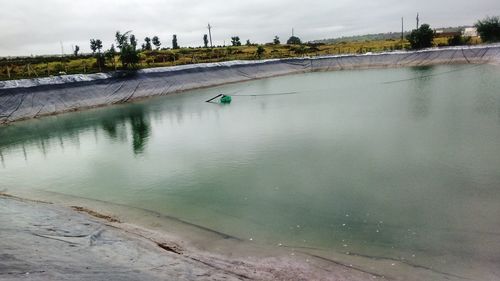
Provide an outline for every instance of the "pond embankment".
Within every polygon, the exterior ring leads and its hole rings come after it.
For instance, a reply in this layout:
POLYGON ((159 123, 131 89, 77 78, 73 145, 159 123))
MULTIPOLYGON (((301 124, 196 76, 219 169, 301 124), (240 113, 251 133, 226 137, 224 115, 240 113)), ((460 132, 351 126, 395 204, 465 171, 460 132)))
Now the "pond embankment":
POLYGON ((479 64, 500 62, 500 45, 487 45, 485 46, 433 49, 414 52, 396 52, 375 54, 334 56, 256 61, 238 61, 146 69, 138 71, 132 74, 119 72, 103 74, 75 75, 8 81, 0 82, 0 123, 5 123, 59 113, 126 102, 147 97, 162 95, 193 89, 263 78, 290 74, 317 71, 330 71, 348 69, 400 67, 446 64, 479 64))
POLYGON ((239 258, 204 252, 191 247, 180 237, 152 231, 130 224, 122 223, 114 218, 80 207, 71 208, 44 202, 27 200, 0 193, 0 258, 0 280, 191 280, 369 280, 380 276, 333 261, 302 255, 270 257, 264 258, 239 258))

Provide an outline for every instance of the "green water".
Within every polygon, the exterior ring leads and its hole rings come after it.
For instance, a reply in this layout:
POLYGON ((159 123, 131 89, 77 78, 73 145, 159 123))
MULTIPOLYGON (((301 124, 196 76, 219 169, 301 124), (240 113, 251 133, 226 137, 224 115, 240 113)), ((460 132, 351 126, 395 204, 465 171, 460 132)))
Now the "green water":
POLYGON ((500 171, 500 67, 486 65, 473 66, 460 65, 431 67, 313 73, 266 79, 194 91, 123 105, 26 121, 0 128, 0 190, 44 190, 127 205, 155 211, 260 244, 312 248, 331 253, 348 253, 352 255, 410 261, 415 265, 468 278, 500 280, 500 171), (246 95, 234 96, 231 105, 210 104, 202 102, 220 93, 246 95), (288 95, 250 96, 295 92, 288 95))

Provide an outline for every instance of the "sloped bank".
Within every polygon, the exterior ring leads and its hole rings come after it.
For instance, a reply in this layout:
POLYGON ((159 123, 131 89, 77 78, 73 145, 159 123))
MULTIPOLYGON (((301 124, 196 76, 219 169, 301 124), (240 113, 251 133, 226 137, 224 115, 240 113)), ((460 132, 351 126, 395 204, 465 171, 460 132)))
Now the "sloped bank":
POLYGON ((136 99, 167 94, 187 90, 269 77, 298 73, 317 71, 330 71, 346 69, 418 66, 445 64, 467 64, 500 63, 500 44, 474 47, 435 49, 413 52, 396 52, 376 54, 332 56, 309 58, 281 59, 258 61, 238 61, 146 69, 138 71, 132 74, 119 72, 104 74, 76 75, 8 81, 0 82, 0 123, 5 123, 69 111, 126 102, 136 99))
POLYGON ((50 203, 28 200, 10 196, 0 193, 0 254, 0 280, 53 280, 70 281, 93 280, 143 280, 147 281, 166 280, 352 280, 371 280, 380 275, 337 262, 298 253, 292 256, 282 253, 278 257, 238 258, 231 256, 224 256, 201 251, 184 242, 182 237, 152 231, 130 224, 119 222, 110 217, 79 207, 70 208, 50 203))

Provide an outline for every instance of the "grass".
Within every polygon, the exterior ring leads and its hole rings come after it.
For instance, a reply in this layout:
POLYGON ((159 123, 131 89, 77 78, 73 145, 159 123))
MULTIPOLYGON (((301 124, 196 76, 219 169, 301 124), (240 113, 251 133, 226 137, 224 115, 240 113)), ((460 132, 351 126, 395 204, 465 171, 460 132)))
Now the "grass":
MULTIPOLYGON (((358 54, 370 52, 379 52, 405 49, 409 47, 409 43, 405 40, 385 39, 387 40, 378 40, 351 42, 341 42, 333 44, 280 45, 263 45, 265 51, 261 57, 257 57, 257 45, 233 47, 201 48, 184 48, 176 50, 141 51, 138 68, 144 68, 181 65, 198 63, 217 62, 236 60, 248 60, 297 57, 306 56, 334 55, 343 54, 358 54)), ((96 73, 100 71, 95 58, 90 55, 82 56, 67 56, 63 57, 57 56, 8 58, 0 58, 0 80, 6 80, 52 76, 62 74, 96 73)), ((108 61, 100 67, 102 72, 109 72, 121 67, 118 57, 115 57, 116 65, 108 61)), ((433 44, 437 46, 446 46, 449 38, 436 38, 433 44)), ((480 44, 479 38, 474 38, 471 44, 480 44)))

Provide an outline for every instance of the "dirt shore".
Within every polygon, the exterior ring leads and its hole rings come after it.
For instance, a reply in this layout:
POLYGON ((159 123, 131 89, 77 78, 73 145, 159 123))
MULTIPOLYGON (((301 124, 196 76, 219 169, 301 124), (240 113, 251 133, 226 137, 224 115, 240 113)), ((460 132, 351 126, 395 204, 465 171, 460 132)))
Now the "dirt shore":
POLYGON ((71 208, 45 202, 27 200, 2 194, 0 198, 0 280, 364 280, 383 279, 380 275, 369 273, 332 260, 325 260, 297 253, 292 256, 285 252, 274 257, 247 257, 243 258, 204 252, 189 246, 181 239, 121 222, 114 218, 86 209, 77 207, 71 208))

